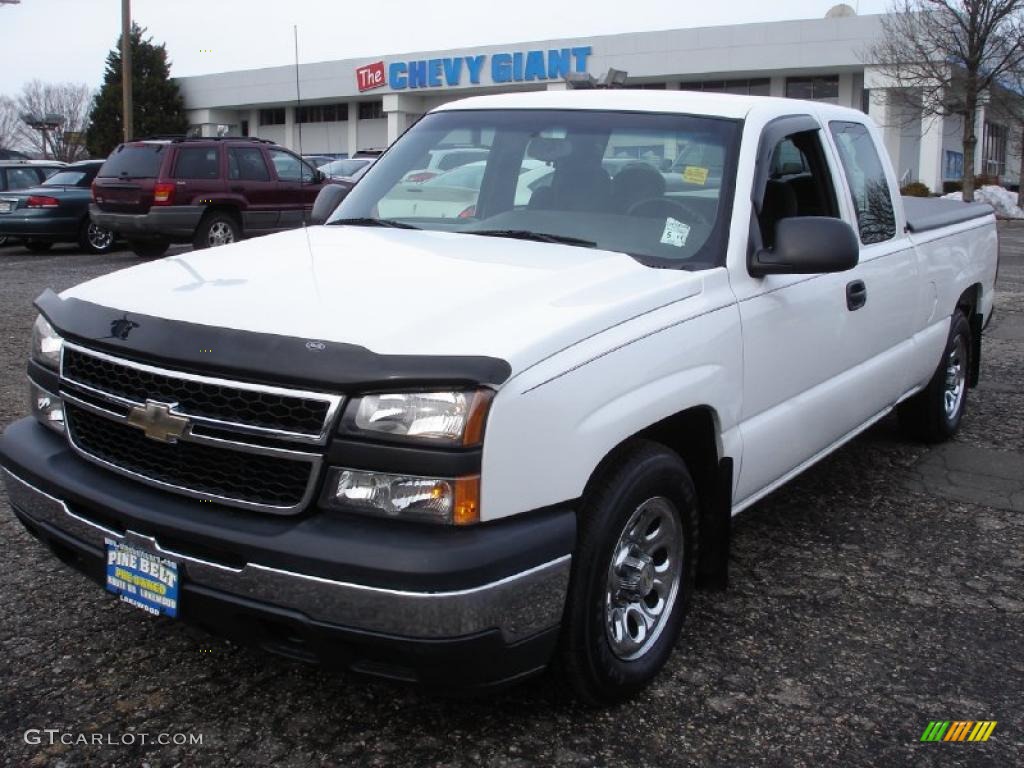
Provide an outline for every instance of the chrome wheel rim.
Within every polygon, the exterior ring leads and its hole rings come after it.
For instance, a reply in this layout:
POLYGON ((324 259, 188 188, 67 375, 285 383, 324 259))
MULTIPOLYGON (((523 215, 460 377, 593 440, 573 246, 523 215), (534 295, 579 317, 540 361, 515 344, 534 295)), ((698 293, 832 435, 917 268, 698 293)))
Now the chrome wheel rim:
POLYGON ((966 341, 963 335, 958 335, 947 359, 945 378, 944 401, 945 414, 948 421, 952 421, 959 411, 963 400, 966 387, 966 372, 967 354, 966 341))
POLYGON ((608 642, 614 655, 623 660, 634 660, 644 656, 657 641, 667 622, 676 601, 683 571, 683 531, 674 505, 665 497, 654 497, 641 504, 632 514, 613 549, 607 577, 605 605, 605 625, 608 642))
POLYGON ((87 239, 89 243, 94 249, 101 250, 105 250, 111 246, 114 238, 113 232, 102 228, 90 222, 87 231, 87 239))
POLYGON ((227 222, 217 221, 210 228, 208 236, 208 242, 210 246, 217 246, 234 242, 234 232, 231 226, 227 222))

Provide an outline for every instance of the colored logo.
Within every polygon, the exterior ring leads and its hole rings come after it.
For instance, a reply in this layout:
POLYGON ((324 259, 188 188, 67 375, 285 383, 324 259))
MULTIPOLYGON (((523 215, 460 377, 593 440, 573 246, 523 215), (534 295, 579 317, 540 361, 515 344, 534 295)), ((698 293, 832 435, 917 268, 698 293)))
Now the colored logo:
POLYGON ((386 85, 385 67, 383 61, 379 61, 356 69, 356 75, 358 90, 362 92, 382 87, 386 85))
POLYGON ((356 69, 357 86, 360 92, 387 86, 396 91, 411 89, 432 89, 461 86, 467 76, 471 85, 489 84, 485 81, 489 74, 491 84, 560 80, 572 73, 586 73, 592 52, 591 46, 569 48, 507 52, 391 62, 386 65, 383 60, 356 69))
POLYGON ((997 721, 931 721, 923 732, 920 741, 925 742, 937 742, 941 741, 950 742, 982 742, 988 740, 995 728, 997 721))

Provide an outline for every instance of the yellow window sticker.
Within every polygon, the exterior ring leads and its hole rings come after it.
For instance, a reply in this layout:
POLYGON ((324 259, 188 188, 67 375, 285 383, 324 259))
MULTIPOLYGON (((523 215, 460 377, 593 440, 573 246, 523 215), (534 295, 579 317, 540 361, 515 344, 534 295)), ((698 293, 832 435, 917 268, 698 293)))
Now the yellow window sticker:
POLYGON ((682 174, 683 180, 689 183, 702 185, 706 184, 709 172, 709 168, 694 166, 686 166, 682 174))

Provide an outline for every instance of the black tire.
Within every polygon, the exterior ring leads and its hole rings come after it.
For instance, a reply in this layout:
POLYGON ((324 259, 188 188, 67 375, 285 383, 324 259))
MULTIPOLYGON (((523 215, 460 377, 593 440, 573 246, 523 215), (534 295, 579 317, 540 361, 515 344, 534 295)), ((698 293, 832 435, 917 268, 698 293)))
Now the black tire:
POLYGON ((901 426, 911 437, 925 442, 934 443, 949 439, 956 433, 966 411, 969 374, 971 367, 972 342, 970 325, 964 314, 958 309, 953 313, 948 339, 938 366, 929 383, 924 389, 898 406, 898 414, 901 426))
POLYGON ((156 258, 162 256, 168 249, 170 245, 169 241, 163 240, 129 240, 128 244, 131 250, 140 258, 156 258))
POLYGON ((54 243, 47 241, 29 240, 24 243, 25 247, 31 252, 36 253, 43 253, 49 251, 52 247, 54 243))
POLYGON ((241 238, 241 228, 235 216, 225 211, 213 211, 205 215, 197 228, 193 241, 193 248, 198 250, 236 242, 241 238))
POLYGON ((95 224, 89 219, 85 219, 80 228, 78 242, 80 249, 91 254, 102 254, 110 252, 115 248, 116 240, 114 233, 95 224))
MULTIPOLYGON (((698 511, 694 484, 681 458, 658 443, 635 440, 618 453, 586 491, 578 516, 579 530, 557 659, 558 669, 580 699, 591 706, 608 705, 630 697, 647 685, 667 662, 678 639, 693 594, 698 547, 698 511), (660 511, 674 514, 682 540, 675 550, 679 556, 677 586, 653 631, 633 657, 614 650, 611 627, 620 624, 611 620, 610 606, 615 606, 618 600, 610 598, 613 577, 612 558, 620 559, 627 524, 646 506, 663 499, 670 503, 660 511)), ((666 563, 672 553, 665 551, 666 563)), ((640 571, 633 571, 641 582, 640 571)))

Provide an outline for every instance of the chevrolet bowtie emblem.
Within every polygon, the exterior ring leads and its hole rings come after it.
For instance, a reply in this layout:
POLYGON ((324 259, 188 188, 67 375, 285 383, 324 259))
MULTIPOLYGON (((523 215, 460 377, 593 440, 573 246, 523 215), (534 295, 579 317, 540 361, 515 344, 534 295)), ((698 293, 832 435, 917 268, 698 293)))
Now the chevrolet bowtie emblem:
POLYGON ((171 406, 148 400, 144 406, 136 406, 130 410, 127 420, 129 424, 143 430, 146 437, 164 443, 175 443, 186 431, 190 424, 189 418, 170 413, 171 406))

